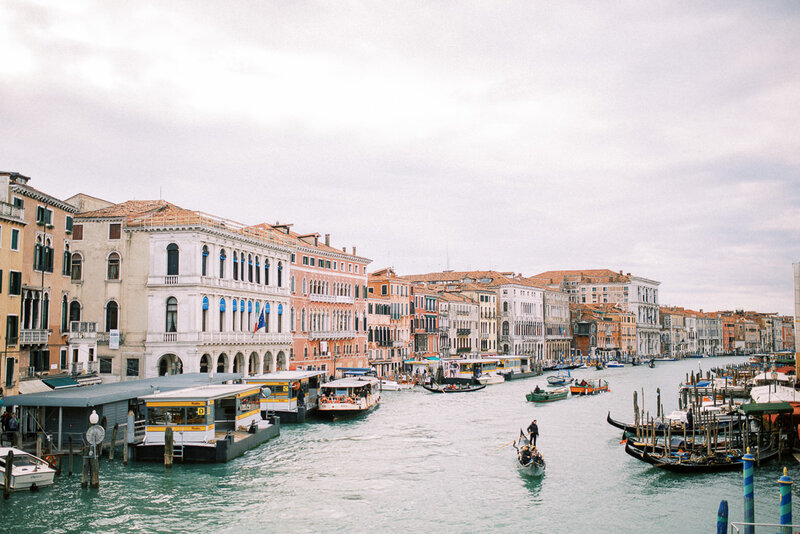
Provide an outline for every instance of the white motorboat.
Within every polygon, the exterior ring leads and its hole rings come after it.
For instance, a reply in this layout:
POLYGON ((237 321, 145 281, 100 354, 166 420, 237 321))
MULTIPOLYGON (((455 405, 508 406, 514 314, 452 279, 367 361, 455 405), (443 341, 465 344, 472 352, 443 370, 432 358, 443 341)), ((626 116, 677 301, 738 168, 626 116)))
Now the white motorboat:
POLYGON ((11 469, 11 491, 29 490, 52 485, 54 481, 55 470, 44 460, 33 455, 12 447, 0 447, 0 480, 4 480, 5 472, 8 467, 6 464, 9 451, 13 451, 13 457, 11 469))
POLYGON ((483 374, 476 378, 477 382, 483 385, 497 384, 505 382, 505 378, 501 375, 491 372, 492 373, 483 374))
POLYGON ((412 390, 414 386, 413 383, 401 383, 391 380, 382 379, 380 382, 380 388, 384 391, 412 390))
POLYGON ((608 368, 623 368, 624 364, 614 360, 609 360, 611 361, 606 362, 605 366, 608 368))

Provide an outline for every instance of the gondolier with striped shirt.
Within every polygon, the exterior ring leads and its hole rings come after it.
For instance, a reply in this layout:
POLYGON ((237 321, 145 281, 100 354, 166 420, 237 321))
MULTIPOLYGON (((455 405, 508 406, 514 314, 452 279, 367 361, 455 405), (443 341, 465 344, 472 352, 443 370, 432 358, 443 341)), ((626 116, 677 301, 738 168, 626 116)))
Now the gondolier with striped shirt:
POLYGON ((529 434, 531 443, 535 448, 537 438, 539 434, 537 422, 536 420, 532 420, 534 421, 528 426, 527 430, 529 434))

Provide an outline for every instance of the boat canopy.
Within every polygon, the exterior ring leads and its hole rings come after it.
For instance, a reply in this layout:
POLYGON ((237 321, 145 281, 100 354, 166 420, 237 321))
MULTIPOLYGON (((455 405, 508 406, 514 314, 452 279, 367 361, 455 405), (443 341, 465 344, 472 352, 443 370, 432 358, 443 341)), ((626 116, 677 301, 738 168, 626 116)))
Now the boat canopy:
POLYGON ((321 388, 331 389, 342 388, 350 388, 363 387, 369 385, 378 385, 380 381, 376 378, 372 377, 349 377, 328 382, 321 385, 321 388))
POLYGON ((784 402, 759 403, 754 403, 744 404, 739 407, 740 412, 745 415, 756 415, 782 413, 793 413, 793 407, 788 402, 784 402))

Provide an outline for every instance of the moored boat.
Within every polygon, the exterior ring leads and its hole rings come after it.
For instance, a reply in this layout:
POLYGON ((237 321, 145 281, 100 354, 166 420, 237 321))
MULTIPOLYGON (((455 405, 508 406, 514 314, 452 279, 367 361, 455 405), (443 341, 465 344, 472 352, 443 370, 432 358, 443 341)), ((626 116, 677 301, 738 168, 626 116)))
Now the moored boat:
POLYGON ((321 395, 319 401, 320 402, 318 411, 320 415, 336 418, 361 414, 369 411, 378 406, 380 401, 379 386, 379 379, 369 376, 361 376, 335 380, 322 385, 320 389, 321 395))
MULTIPOLYGON (((685 474, 719 472, 737 470, 741 468, 743 454, 739 451, 726 452, 722 451, 706 455, 696 455, 673 457, 659 456, 643 451, 644 460, 658 468, 671 472, 685 474)), ((778 456, 778 448, 767 450, 760 454, 753 455, 759 462, 768 461, 778 456)))
POLYGON ((486 384, 476 385, 454 384, 448 384, 440 386, 430 385, 423 384, 423 388, 433 393, 456 393, 477 391, 485 388, 486 384))
POLYGON ((392 380, 384 379, 380 379, 380 389, 386 391, 390 391, 409 390, 413 389, 414 385, 413 383, 405 383, 397 382, 392 380))
POLYGON ((554 386, 563 386, 572 383, 574 379, 571 375, 569 371, 559 371, 558 375, 554 375, 547 377, 547 381, 549 385, 554 386))
POLYGON ((526 399, 530 402, 551 402, 566 399, 569 394, 569 388, 565 387, 549 390, 545 390, 537 388, 526 395, 526 399))
POLYGON ((606 368, 623 368, 624 366, 625 365, 615 360, 610 360, 605 363, 606 368))
POLYGON ((54 479, 55 471, 47 461, 13 447, 0 447, 0 480, 4 480, 6 470, 10 468, 7 464, 8 453, 13 452, 11 469, 10 486, 11 491, 31 490, 52 485, 54 479))
POLYGON ((608 382, 602 379, 593 380, 585 380, 585 379, 570 385, 570 392, 574 395, 592 395, 604 392, 609 391, 608 382))

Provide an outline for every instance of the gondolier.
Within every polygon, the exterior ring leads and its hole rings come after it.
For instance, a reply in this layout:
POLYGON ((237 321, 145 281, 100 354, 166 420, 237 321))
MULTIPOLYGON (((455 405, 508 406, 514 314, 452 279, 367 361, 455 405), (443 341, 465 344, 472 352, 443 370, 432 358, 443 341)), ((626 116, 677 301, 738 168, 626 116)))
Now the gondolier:
POLYGON ((527 430, 529 434, 531 442, 535 448, 536 445, 536 441, 539 434, 537 422, 536 420, 532 420, 534 421, 528 426, 527 430))

